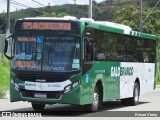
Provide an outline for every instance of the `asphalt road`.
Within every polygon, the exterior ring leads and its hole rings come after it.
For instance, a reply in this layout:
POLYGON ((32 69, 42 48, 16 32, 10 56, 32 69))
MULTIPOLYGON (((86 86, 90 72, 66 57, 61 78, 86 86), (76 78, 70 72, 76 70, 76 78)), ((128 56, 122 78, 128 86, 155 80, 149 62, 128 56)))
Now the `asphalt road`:
MULTIPOLYGON (((51 105, 46 106, 45 111, 40 114, 45 117, 58 116, 65 117, 63 116, 75 117, 79 116, 88 117, 108 116, 115 117, 123 117, 121 116, 128 117, 134 117, 138 112, 138 115, 144 115, 142 114, 152 113, 150 114, 155 115, 157 114, 160 118, 160 88, 158 88, 153 92, 149 93, 140 97, 140 101, 138 106, 123 106, 120 101, 113 101, 107 102, 103 104, 103 109, 95 113, 89 113, 85 111, 85 107, 83 106, 66 105, 60 104, 51 105)), ((10 99, 0 99, 0 111, 4 111, 25 112, 33 113, 34 111, 32 108, 30 103, 26 102, 18 102, 12 103, 8 100, 10 99)))

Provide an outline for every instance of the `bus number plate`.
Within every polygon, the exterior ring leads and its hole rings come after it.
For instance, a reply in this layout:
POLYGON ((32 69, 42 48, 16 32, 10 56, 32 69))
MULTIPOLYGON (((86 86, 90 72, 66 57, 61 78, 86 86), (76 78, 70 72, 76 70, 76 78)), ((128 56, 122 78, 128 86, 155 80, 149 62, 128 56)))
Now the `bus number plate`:
POLYGON ((34 96, 36 98, 46 98, 48 96, 44 93, 35 93, 34 96))

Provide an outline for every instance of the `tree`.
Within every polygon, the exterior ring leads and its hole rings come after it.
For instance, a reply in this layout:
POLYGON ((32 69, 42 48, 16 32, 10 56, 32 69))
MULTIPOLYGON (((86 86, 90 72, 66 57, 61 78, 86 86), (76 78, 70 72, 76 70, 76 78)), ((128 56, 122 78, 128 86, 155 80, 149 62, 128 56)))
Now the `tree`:
MULTIPOLYGON (((130 6, 127 6, 117 11, 116 10, 115 17, 115 22, 127 25, 131 27, 132 27, 133 30, 137 30, 138 32, 139 28, 139 23, 140 19, 139 15, 139 11, 138 7, 133 5, 128 5, 130 6)), ((160 10, 156 9, 158 10, 151 11, 151 9, 149 8, 144 8, 143 11, 143 21, 150 13, 150 15, 144 23, 143 26, 143 32, 158 35, 156 36, 160 37, 160 18, 159 20, 160 16, 160 10)))
POLYGON ((50 13, 45 13, 39 17, 63 17, 69 15, 67 13, 63 12, 62 12, 58 14, 55 13, 57 12, 54 12, 50 13))
POLYGON ((138 29, 139 27, 138 28, 139 24, 139 14, 138 7, 131 5, 124 7, 121 9, 117 11, 116 10, 115 17, 115 22, 130 26, 131 27, 134 29, 138 29))
MULTIPOLYGON (((139 22, 140 20, 138 7, 136 6, 130 5, 128 6, 127 6, 119 10, 115 13, 115 22, 127 25, 133 28, 134 29, 139 30, 139 22)), ((143 28, 143 32, 147 33, 154 34, 157 36, 158 41, 160 41, 160 18, 159 20, 160 16, 160 10, 158 9, 153 11, 152 12, 150 8, 146 8, 144 9, 143 10, 143 21, 150 13, 150 16, 146 19, 148 20, 144 21, 143 28)), ((160 68, 158 69, 157 70, 157 78, 160 82, 160 68)), ((160 45, 158 45, 158 55, 160 55, 160 45)), ((159 62, 160 64, 160 61, 159 62)))
POLYGON ((68 16, 68 14, 64 12, 61 12, 61 13, 57 15, 57 17, 61 17, 68 16))
POLYGON ((45 13, 39 17, 56 17, 57 16, 55 12, 51 12, 53 13, 45 13))
MULTIPOLYGON (((152 7, 154 7, 159 0, 149 0, 149 5, 152 7)), ((160 7, 160 4, 157 6, 160 7)))

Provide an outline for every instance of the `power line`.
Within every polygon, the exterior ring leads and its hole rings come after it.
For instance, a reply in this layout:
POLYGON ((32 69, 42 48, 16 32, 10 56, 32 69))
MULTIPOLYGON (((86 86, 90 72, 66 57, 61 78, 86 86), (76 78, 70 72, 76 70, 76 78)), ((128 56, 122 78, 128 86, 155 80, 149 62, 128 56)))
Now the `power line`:
MULTIPOLYGON (((7 2, 7 1, 8 0, 0 0, 3 2, 0 2, 6 6, 7 2)), ((17 5, 12 5, 12 7, 16 8, 17 5)), ((10 3, 11 3, 11 2, 10 1, 10 3)))
POLYGON ((31 7, 22 3, 18 2, 14 0, 10 0, 10 3, 14 4, 21 7, 28 8, 32 9, 32 10, 38 12, 36 11, 41 12, 44 14, 45 13, 47 13, 47 12, 40 10, 33 9, 32 7, 31 7))
POLYGON ((40 3, 35 0, 31 0, 34 2, 44 7, 46 6, 40 3))
MULTIPOLYGON (((7 19, 5 19, 5 20, 0 26, 1 29, 7 22, 7 19)), ((3 4, 7 5, 6 4, 6 2, 4 2, 4 0, 1 0, 3 4)))
POLYGON ((27 8, 31 8, 31 7, 23 4, 19 2, 12 0, 10 0, 10 3, 15 4, 19 6, 27 8))
POLYGON ((152 13, 152 12, 157 6, 160 2, 160 0, 156 3, 156 4, 152 9, 150 13, 146 16, 145 20, 144 20, 142 25, 144 25, 145 22, 152 13))
MULTIPOLYGON (((5 10, 5 8, 1 7, 0 13, 4 12, 5 10)), ((6 5, 6 1, 2 0, 0 2, 0 3, 6 5)))
POLYGON ((0 25, 0 29, 1 28, 7 23, 7 21, 6 19, 4 23, 0 25))

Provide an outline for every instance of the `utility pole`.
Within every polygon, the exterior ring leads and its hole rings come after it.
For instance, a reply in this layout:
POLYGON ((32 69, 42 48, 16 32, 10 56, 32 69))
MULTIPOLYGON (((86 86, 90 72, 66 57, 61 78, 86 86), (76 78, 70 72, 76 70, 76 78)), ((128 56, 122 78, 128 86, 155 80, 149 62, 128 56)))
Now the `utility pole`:
POLYGON ((10 0, 7 0, 7 18, 6 31, 6 39, 10 34, 10 0))
MULTIPOLYGON (((5 38, 7 38, 10 34, 10 0, 7 0, 7 18, 6 29, 6 33, 5 38)), ((2 61, 3 63, 4 54, 2 54, 2 61)), ((11 46, 10 45, 10 44, 8 41, 8 46, 11 46)), ((8 51, 6 52, 10 52, 10 51, 8 48, 8 51)), ((9 39, 7 40, 9 41, 9 39)), ((11 47, 7 47, 9 48, 11 47)))
POLYGON ((92 0, 89 0, 89 18, 92 18, 92 0))
POLYGON ((156 4, 152 9, 150 13, 149 13, 143 21, 143 26, 144 24, 153 11, 155 9, 156 9, 157 6, 160 2, 160 0, 156 3, 156 4))
POLYGON ((78 0, 73 0, 75 5, 76 5, 76 1, 78 0))
POLYGON ((142 0, 140 0, 140 32, 143 32, 143 4, 142 0))

